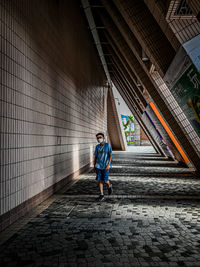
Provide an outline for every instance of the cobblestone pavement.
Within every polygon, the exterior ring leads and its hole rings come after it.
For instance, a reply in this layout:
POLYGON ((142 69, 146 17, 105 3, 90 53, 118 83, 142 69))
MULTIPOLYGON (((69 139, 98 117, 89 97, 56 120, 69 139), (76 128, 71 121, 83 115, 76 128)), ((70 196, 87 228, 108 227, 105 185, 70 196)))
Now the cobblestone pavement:
POLYGON ((114 188, 114 196, 109 197, 106 195, 105 200, 100 203, 97 199, 98 190, 94 181, 96 175, 92 172, 87 174, 66 191, 56 195, 56 199, 49 207, 33 218, 0 247, 0 266, 89 266, 93 267, 112 266, 200 266, 200 202, 197 198, 200 187, 200 180, 193 176, 189 171, 174 163, 152 155, 148 155, 149 160, 144 160, 146 156, 137 156, 132 160, 133 153, 128 160, 122 161, 126 154, 115 153, 114 157, 113 166, 110 177, 114 188), (191 199, 183 199, 186 195, 191 195, 191 199), (124 171, 127 165, 129 169, 128 174, 124 171), (156 169, 150 172, 148 167, 156 169), (130 168, 135 169, 132 174, 130 168), (141 173, 141 161, 143 166, 141 173))
MULTIPOLYGON (((115 195, 154 195, 174 195, 181 196, 185 195, 196 196, 200 196, 200 181, 192 174, 190 170, 181 166, 173 161, 169 161, 155 154, 150 154, 140 155, 132 153, 115 153, 110 172, 110 180, 113 185, 115 195)), ((67 195, 98 194, 98 187, 94 177, 95 174, 93 170, 80 180, 67 191, 65 192, 67 195)))

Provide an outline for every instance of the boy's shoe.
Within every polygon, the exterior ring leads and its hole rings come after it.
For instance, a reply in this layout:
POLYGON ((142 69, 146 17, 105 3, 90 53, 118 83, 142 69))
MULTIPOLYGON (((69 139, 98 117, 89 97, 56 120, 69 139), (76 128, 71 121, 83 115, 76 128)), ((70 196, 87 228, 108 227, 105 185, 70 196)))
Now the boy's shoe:
POLYGON ((113 191, 112 187, 112 183, 109 188, 108 186, 108 194, 111 195, 113 191))
POLYGON ((104 195, 100 195, 99 197, 99 201, 102 201, 104 199, 104 195))

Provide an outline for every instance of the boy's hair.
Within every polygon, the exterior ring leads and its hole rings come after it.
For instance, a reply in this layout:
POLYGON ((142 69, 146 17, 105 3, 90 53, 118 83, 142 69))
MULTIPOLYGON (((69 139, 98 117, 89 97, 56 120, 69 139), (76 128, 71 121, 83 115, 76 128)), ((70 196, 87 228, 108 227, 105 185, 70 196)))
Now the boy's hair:
POLYGON ((104 134, 102 133, 98 133, 97 132, 96 137, 99 135, 102 135, 104 138, 104 134))

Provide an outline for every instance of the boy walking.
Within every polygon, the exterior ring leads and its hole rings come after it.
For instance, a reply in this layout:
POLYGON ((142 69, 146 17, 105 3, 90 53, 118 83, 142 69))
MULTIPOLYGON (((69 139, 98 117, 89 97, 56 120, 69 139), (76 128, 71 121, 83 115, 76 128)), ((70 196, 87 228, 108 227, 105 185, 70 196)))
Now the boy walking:
POLYGON ((98 143, 99 143, 96 147, 94 155, 95 156, 94 161, 94 167, 96 170, 97 175, 96 179, 99 183, 99 187, 100 193, 99 199, 101 202, 104 198, 103 187, 103 183, 104 181, 107 186, 109 196, 112 192, 112 185, 109 181, 109 170, 111 166, 112 154, 112 150, 110 144, 105 142, 104 134, 102 133, 98 133, 96 136, 98 143))

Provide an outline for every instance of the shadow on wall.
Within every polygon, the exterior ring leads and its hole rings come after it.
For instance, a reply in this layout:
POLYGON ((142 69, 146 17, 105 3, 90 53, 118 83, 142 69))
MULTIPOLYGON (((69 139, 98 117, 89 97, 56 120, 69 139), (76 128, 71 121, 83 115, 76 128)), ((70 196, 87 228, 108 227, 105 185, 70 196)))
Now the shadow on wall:
MULTIPOLYGON (((19 79, 16 78, 16 84, 19 93, 27 97, 17 99, 19 105, 23 105, 22 110, 23 118, 28 118, 30 124, 24 119, 21 123, 26 132, 21 133, 20 140, 21 144, 17 143, 14 145, 19 149, 24 149, 25 145, 25 134, 29 132, 29 142, 23 156, 27 153, 33 170, 30 179, 27 173, 23 173, 24 177, 28 180, 27 184, 22 184, 20 190, 24 190, 23 195, 24 199, 19 198, 21 203, 69 175, 78 170, 89 162, 91 158, 91 154, 90 141, 84 146, 77 141, 76 128, 73 123, 73 119, 75 118, 79 127, 83 127, 80 122, 81 120, 75 115, 77 102, 80 101, 83 109, 86 100, 85 92, 89 90, 93 87, 93 91, 101 85, 105 78, 96 55, 93 44, 92 37, 88 35, 88 30, 84 23, 86 19, 81 11, 78 1, 41 1, 37 0, 33 1, 27 1, 23 0, 18 4, 12 1, 12 10, 16 32, 21 33, 17 40, 19 58, 15 58, 19 68, 19 79), (17 61, 23 56, 25 64, 17 61), (82 96, 76 97, 76 93, 82 91, 82 96), (25 186, 30 187, 25 191, 25 186)), ((13 69, 12 60, 5 63, 10 64, 9 69, 13 69)), ((86 122, 89 120, 89 111, 88 117, 84 118, 84 114, 82 115, 86 122)), ((22 165, 25 160, 21 154, 22 165)), ((20 203, 13 203, 12 208, 20 203)))

